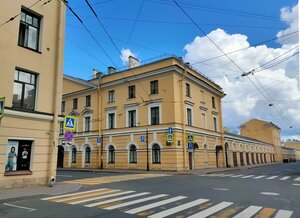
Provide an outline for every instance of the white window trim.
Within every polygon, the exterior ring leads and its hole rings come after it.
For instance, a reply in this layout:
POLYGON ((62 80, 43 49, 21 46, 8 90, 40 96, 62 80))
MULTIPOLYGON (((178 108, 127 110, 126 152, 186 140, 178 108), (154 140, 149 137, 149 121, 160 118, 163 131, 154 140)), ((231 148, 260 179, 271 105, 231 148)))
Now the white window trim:
POLYGON ((117 110, 113 109, 115 110, 107 110, 106 113, 106 129, 110 129, 109 126, 109 114, 114 113, 115 114, 114 125, 114 129, 117 128, 117 123, 116 119, 117 115, 117 110))
POLYGON ((138 125, 138 107, 136 106, 129 106, 131 107, 126 107, 126 127, 129 127, 129 111, 135 110, 136 112, 136 128, 138 125))
POLYGON ((193 106, 189 105, 186 105, 186 125, 188 125, 188 118, 187 109, 191 109, 191 126, 194 126, 193 117, 194 117, 193 106))
POLYGON ((208 128, 207 125, 207 112, 204 110, 200 110, 201 116, 201 128, 207 129, 208 128), (202 115, 203 114, 205 114, 205 126, 203 126, 202 115))
POLYGON ((151 125, 151 108, 155 107, 159 107, 159 124, 157 125, 162 124, 162 109, 161 102, 155 102, 157 103, 152 103, 148 105, 148 125, 151 125))
POLYGON ((90 117, 90 130, 88 131, 92 131, 92 124, 91 126, 92 122, 92 114, 88 113, 89 114, 84 114, 83 117, 83 132, 87 131, 85 129, 85 119, 86 117, 90 117))

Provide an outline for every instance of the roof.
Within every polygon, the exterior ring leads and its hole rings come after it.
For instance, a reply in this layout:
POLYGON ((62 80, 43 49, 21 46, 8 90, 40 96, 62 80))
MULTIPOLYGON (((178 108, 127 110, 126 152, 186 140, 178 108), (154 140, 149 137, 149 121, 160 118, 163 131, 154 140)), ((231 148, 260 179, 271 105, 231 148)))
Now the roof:
POLYGON ((72 81, 75 82, 91 87, 95 87, 95 85, 94 85, 88 81, 83 79, 74 77, 69 75, 64 74, 63 77, 64 78, 72 81))
POLYGON ((265 123, 267 125, 271 125, 276 128, 280 130, 280 127, 279 127, 275 124, 272 122, 262 120, 254 118, 255 119, 252 119, 242 124, 240 127, 242 127, 248 123, 252 121, 257 121, 265 123))
POLYGON ((242 136, 241 135, 228 132, 225 131, 224 133, 224 137, 229 136, 238 138, 246 140, 249 140, 254 142, 266 144, 271 145, 273 145, 259 140, 248 137, 242 136))

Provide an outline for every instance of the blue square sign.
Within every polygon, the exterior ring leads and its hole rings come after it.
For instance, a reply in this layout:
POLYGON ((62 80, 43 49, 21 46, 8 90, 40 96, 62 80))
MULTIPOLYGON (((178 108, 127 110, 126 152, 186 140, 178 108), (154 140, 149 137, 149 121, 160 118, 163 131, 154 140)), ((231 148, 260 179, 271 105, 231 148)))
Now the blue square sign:
POLYGON ((102 138, 101 137, 97 137, 96 140, 97 143, 101 143, 102 142, 102 138))
POLYGON ((141 136, 140 139, 141 142, 144 142, 145 140, 145 136, 141 136))

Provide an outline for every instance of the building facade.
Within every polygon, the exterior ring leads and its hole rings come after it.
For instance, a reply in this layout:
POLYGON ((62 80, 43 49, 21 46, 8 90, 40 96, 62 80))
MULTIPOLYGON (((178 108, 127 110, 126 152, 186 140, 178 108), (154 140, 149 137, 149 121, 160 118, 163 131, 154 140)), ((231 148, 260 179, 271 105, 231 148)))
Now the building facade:
POLYGON ((38 2, 31 0, 18 0, 14 1, 4 0, 1 5, 0 12, 0 22, 15 18, 0 27, 0 61, 1 75, 0 98, 5 97, 5 105, 3 113, 3 117, 0 121, 0 188, 9 188, 49 184, 50 180, 55 178, 56 168, 57 145, 61 102, 62 87, 64 38, 65 22, 65 7, 61 1, 53 1, 46 3, 44 1, 38 2))
POLYGON ((225 95, 219 86, 184 63, 178 58, 172 57, 139 66, 136 60, 128 65, 133 67, 117 73, 114 68, 109 67, 107 76, 100 72, 94 71, 92 80, 86 81, 68 76, 64 76, 63 114, 77 117, 78 126, 73 141, 65 142, 63 138, 63 128, 59 142, 61 152, 58 158, 60 167, 78 167, 133 169, 166 170, 173 170, 180 171, 185 170, 232 166, 248 164, 274 162, 273 147, 268 143, 235 135, 223 134, 221 98, 225 95), (95 141, 98 137, 102 139, 100 144, 95 141), (255 160, 250 159, 251 154, 255 155, 255 160))

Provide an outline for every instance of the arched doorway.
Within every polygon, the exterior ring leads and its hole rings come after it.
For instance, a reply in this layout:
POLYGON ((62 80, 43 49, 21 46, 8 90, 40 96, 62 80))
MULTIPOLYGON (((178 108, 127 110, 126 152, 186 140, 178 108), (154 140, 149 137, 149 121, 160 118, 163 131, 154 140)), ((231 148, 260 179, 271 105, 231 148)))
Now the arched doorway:
POLYGON ((61 145, 58 146, 57 161, 57 168, 63 168, 64 158, 64 147, 61 145))
POLYGON ((228 143, 225 143, 225 153, 226 163, 226 167, 230 167, 230 151, 228 143))
POLYGON ((216 165, 217 169, 219 167, 221 167, 220 163, 222 151, 223 150, 222 146, 216 146, 216 150, 215 148, 216 152, 216 165))

